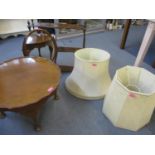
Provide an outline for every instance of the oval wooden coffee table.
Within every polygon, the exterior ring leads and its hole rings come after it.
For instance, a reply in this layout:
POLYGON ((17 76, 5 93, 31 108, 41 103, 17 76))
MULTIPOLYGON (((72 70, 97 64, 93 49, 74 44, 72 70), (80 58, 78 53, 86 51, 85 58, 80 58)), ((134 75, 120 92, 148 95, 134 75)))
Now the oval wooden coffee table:
POLYGON ((41 57, 32 57, 34 58, 26 57, 20 57, 22 58, 18 58, 7 61, 1 64, 0 65, 0 108, 1 116, 5 115, 4 111, 9 111, 18 112, 22 114, 32 118, 34 122, 35 128, 36 130, 40 130, 40 124, 38 120, 38 117, 42 106, 50 96, 54 95, 59 84, 60 77, 61 75, 59 67, 51 61, 41 57))

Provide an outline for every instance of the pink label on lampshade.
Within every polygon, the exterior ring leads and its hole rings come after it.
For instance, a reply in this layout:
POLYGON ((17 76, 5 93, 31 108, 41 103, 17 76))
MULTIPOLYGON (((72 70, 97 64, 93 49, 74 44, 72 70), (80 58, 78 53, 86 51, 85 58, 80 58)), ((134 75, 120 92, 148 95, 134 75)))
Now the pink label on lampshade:
POLYGON ((54 88, 53 87, 49 87, 47 91, 50 93, 54 91, 54 88))
POLYGON ((127 95, 132 98, 136 98, 137 96, 137 95, 131 92, 127 95))
POLYGON ((96 67, 98 65, 96 64, 92 64, 93 67, 96 67))

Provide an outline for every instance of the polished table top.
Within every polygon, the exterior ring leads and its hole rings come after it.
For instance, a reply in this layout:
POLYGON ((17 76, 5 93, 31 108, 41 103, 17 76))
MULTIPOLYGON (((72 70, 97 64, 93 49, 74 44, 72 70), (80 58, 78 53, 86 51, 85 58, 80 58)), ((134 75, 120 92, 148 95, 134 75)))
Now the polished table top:
POLYGON ((7 108, 9 109, 21 107, 31 104, 39 102, 42 99, 51 95, 52 93, 57 87, 59 83, 60 77, 61 75, 59 67, 51 61, 41 57, 32 57, 34 58, 24 57, 26 58, 20 57, 22 58, 13 59, 8 61, 1 64, 0 65, 0 108, 7 108))

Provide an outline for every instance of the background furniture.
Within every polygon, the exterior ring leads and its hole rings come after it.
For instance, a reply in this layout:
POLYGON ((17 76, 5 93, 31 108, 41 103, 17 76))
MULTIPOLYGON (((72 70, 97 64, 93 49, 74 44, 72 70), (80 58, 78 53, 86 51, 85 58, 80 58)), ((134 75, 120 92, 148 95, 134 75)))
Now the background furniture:
MULTIPOLYGON (((155 31, 155 20, 147 20, 149 21, 144 37, 139 50, 138 54, 136 58, 135 63, 134 65, 136 66, 140 66, 143 61, 145 56, 152 41, 154 37, 155 31)), ((123 33, 121 42, 120 47, 122 49, 126 48, 125 47, 126 42, 129 30, 131 23, 131 19, 127 19, 125 25, 123 33)), ((152 65, 153 68, 155 68, 155 60, 152 65)))
MULTIPOLYGON (((34 20, 28 20, 27 22, 27 26, 29 30, 30 31, 34 30, 34 20)), ((37 19, 37 22, 40 23, 54 23, 54 19, 37 19)), ((38 27, 41 29, 45 29, 46 30, 51 34, 55 34, 55 29, 51 28, 46 28, 38 27)))
POLYGON ((34 126, 36 130, 40 130, 39 115, 42 105, 46 102, 48 98, 54 94, 59 83, 60 77, 60 71, 58 66, 51 61, 48 60, 44 58, 39 57, 29 58, 24 58, 20 57, 22 58, 18 58, 10 60, 5 62, 0 65, 0 83, 2 83, 0 86, 0 108, 1 116, 3 116, 4 112, 7 111, 17 112, 26 116, 31 117, 34 122, 34 126))
MULTIPOLYGON (((140 66, 143 61, 145 56, 152 41, 154 37, 155 33, 155 20, 149 20, 149 21, 144 37, 139 50, 136 60, 134 65, 136 66, 140 66)), ((155 67, 155 60, 154 63, 153 62, 152 67, 155 67)))
POLYGON ((83 46, 82 46, 84 49, 85 45, 85 41, 86 27, 86 23, 85 21, 84 25, 77 24, 73 24, 61 23, 41 23, 40 21, 40 23, 33 25, 36 27, 47 28, 62 29, 72 29, 81 30, 83 33, 83 46))
MULTIPOLYGON (((85 38, 86 26, 86 22, 84 25, 74 24, 58 23, 57 24, 53 23, 39 23, 33 26, 36 27, 47 28, 62 29, 73 29, 82 30, 83 32, 83 46, 82 46, 84 49, 85 45, 85 38)), ((57 49, 58 54, 60 52, 74 52, 79 49, 81 48, 77 47, 62 47, 58 46, 57 49)), ((60 65, 61 70, 64 72, 72 71, 73 67, 72 66, 60 65)))
POLYGON ((125 47, 126 42, 129 30, 131 23, 131 19, 127 19, 125 25, 123 33, 121 42, 120 47, 122 49, 126 48, 125 47))

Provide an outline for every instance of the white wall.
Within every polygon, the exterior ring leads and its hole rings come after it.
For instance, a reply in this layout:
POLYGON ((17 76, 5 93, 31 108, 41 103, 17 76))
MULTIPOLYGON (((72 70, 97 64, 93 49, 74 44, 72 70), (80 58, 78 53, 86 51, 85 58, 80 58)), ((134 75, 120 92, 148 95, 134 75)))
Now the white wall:
POLYGON ((0 19, 0 37, 5 36, 7 36, 13 34, 15 35, 18 34, 28 31, 27 24, 27 19, 0 19))

